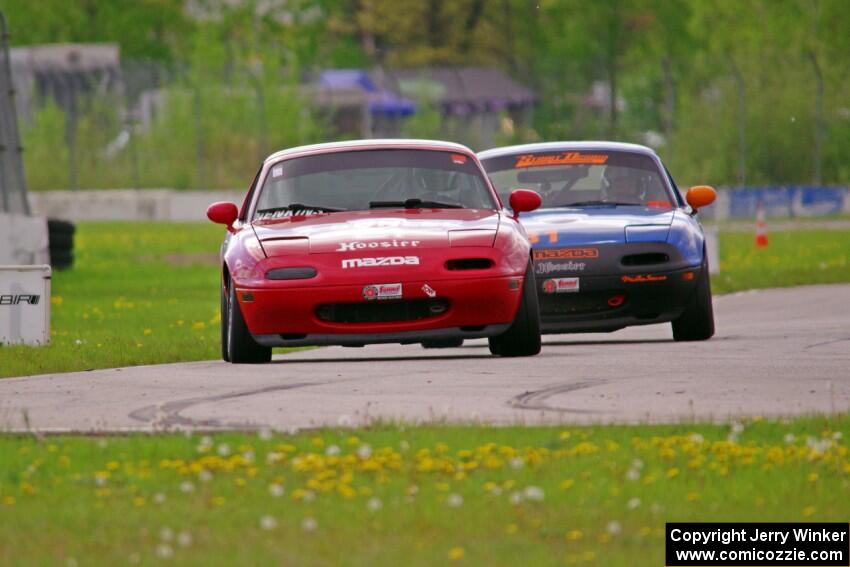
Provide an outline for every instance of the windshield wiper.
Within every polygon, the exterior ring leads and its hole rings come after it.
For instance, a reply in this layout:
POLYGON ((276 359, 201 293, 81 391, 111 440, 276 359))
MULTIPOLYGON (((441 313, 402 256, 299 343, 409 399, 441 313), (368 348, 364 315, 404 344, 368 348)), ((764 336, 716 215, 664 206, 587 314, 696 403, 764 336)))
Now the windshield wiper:
POLYGON ((604 201, 600 200, 590 200, 588 201, 583 201, 558 205, 555 207, 572 207, 595 206, 642 206, 640 203, 628 202, 604 201))
POLYGON ((278 212, 289 211, 293 212, 308 211, 326 212, 328 213, 345 211, 346 209, 337 208, 297 203, 291 203, 289 205, 258 210, 257 212, 261 214, 272 214, 278 212))
POLYGON ((416 198, 411 198, 404 201, 373 201, 369 202, 369 208, 404 208, 408 209, 425 208, 463 208, 463 206, 458 204, 435 201, 423 200, 416 198))

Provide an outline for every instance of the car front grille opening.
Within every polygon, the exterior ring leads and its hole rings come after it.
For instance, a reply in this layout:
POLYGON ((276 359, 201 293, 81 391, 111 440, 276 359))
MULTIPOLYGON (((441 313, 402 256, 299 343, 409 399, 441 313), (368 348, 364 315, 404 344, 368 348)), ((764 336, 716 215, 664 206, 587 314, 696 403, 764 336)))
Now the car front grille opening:
POLYGON ((622 265, 627 266, 642 266, 662 264, 668 262, 670 259, 668 254, 656 252, 633 254, 624 256, 621 260, 622 265))
POLYGON ((279 335, 281 339, 286 341, 301 340, 305 339, 307 335, 302 333, 284 333, 279 335))
POLYGON ((579 294, 543 294, 539 296, 541 314, 549 315, 574 315, 614 311, 625 307, 628 303, 628 298, 623 294, 614 294, 601 292, 583 292, 579 294))
POLYGON ((491 268, 493 265, 493 261, 487 258, 467 258, 463 259, 456 259, 447 261, 445 264, 446 270, 482 270, 491 268))
POLYGON ((422 299, 360 302, 354 303, 337 303, 320 305, 316 309, 316 316, 323 321, 337 323, 375 323, 409 321, 414 321, 442 315, 449 309, 449 301, 438 297, 437 299, 422 299))

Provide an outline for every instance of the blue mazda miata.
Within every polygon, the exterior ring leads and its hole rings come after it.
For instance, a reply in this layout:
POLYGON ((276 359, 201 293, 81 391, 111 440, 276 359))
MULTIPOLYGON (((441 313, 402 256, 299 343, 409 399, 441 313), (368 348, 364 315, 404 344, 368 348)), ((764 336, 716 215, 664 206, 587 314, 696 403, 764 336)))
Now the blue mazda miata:
POLYGON ((542 207, 520 217, 532 241, 542 327, 544 333, 609 332, 628 326, 671 322, 675 341, 706 340, 715 333, 704 232, 697 219, 697 210, 712 203, 717 195, 710 186, 691 187, 683 197, 667 169, 652 149, 639 145, 605 142, 556 142, 496 148, 477 154, 504 202, 515 188, 533 189, 542 196, 542 207))

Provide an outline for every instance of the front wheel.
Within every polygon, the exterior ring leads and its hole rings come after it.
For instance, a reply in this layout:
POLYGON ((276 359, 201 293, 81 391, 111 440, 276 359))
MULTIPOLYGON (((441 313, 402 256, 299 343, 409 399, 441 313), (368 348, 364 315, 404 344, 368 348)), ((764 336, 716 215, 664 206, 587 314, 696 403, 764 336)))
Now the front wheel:
POLYGON ((520 305, 514 321, 506 332, 498 336, 489 338, 489 348, 492 354, 508 357, 530 356, 537 355, 541 349, 541 341, 540 320, 535 277, 531 260, 529 260, 524 280, 520 305))
POLYGON ((703 262, 700 275, 695 288, 694 293, 682 315, 672 322, 673 337, 675 341, 699 341, 706 340, 712 337, 715 331, 709 271, 707 262, 703 262))
POLYGON ((226 362, 230 362, 228 342, 228 330, 229 326, 228 303, 229 299, 226 285, 222 282, 220 294, 220 331, 221 353, 222 359, 226 362))
POLYGON ((232 363, 244 363, 248 364, 265 363, 270 362, 272 349, 258 344, 252 337, 244 320, 236 295, 235 287, 231 281, 228 297, 227 314, 227 334, 226 338, 227 360, 232 363))

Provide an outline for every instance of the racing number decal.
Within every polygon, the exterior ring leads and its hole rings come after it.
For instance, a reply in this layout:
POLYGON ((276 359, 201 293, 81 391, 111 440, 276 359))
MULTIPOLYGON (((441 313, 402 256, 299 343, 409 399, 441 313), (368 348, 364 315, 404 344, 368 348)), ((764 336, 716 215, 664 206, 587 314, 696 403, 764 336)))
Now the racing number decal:
MULTIPOLYGON (((553 230, 544 234, 548 237, 548 242, 552 244, 557 243, 558 239, 558 232, 553 230)), ((528 236, 532 245, 540 243, 540 233, 535 233, 528 236)))

